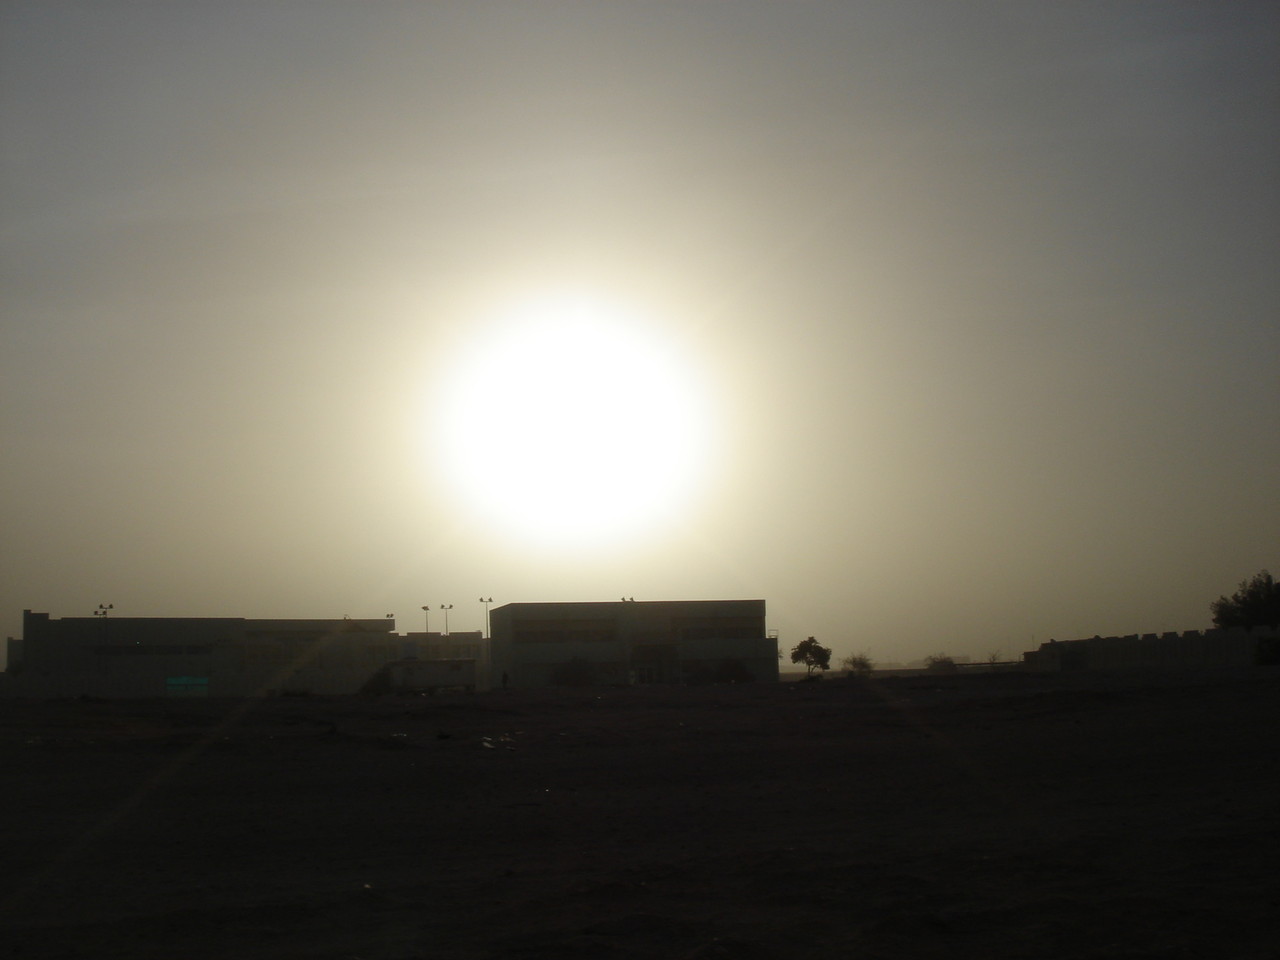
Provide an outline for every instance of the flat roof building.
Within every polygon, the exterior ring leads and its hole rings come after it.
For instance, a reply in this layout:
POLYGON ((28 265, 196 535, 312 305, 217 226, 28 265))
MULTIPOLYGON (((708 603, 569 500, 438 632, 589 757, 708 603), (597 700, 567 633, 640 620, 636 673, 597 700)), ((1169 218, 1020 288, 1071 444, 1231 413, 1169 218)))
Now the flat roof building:
POLYGON ((493 683, 521 686, 652 683, 690 683, 778 679, 778 642, 766 634, 764 600, 624 601, 609 602, 563 602, 511 603, 491 611, 491 648, 493 683))
POLYGON ((46 613, 24 611, 23 636, 8 642, 8 666, 0 692, 17 697, 103 697, 331 695, 441 687, 484 690, 499 686, 710 683, 778 680, 778 642, 766 634, 764 600, 698 600, 694 601, 513 603, 491 609, 491 638, 478 631, 396 634, 394 619, 137 618, 108 615, 54 619, 46 613))
POLYGON ((10 695, 43 697, 94 696, 108 697, 199 696, 247 697, 294 693, 337 694, 356 693, 384 664, 407 656, 404 640, 394 633, 394 619, 300 619, 79 617, 58 619, 28 610, 24 612, 22 639, 9 641, 6 683, 10 695))

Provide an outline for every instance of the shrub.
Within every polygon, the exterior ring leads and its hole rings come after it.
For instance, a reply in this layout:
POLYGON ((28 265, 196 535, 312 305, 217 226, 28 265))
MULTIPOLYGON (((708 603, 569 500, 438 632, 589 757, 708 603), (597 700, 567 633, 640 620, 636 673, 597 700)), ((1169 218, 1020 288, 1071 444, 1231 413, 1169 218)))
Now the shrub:
POLYGON ((875 667, 874 663, 866 652, 862 652, 843 658, 842 663, 847 675, 851 677, 866 678, 870 677, 875 667))

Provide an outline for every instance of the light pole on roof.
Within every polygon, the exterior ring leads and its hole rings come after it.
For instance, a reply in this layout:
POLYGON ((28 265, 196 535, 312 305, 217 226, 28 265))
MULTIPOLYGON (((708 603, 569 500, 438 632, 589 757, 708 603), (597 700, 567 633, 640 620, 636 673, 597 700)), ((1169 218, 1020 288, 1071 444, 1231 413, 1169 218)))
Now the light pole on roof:
POLYGON ((448 611, 454 608, 452 604, 443 604, 438 607, 445 612, 445 624, 444 635, 449 636, 448 615, 448 611))

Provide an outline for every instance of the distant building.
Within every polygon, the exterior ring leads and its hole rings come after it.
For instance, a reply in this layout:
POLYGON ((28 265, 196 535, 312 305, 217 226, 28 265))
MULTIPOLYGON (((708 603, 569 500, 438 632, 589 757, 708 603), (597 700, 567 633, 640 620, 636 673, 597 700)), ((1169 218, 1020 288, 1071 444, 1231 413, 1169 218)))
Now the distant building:
POLYGON ((599 683, 612 684, 659 684, 778 679, 778 640, 766 634, 764 600, 707 600, 699 601, 653 601, 512 603, 491 611, 491 670, 496 686, 505 676, 507 683, 518 687, 599 683))
POLYGON ((23 697, 106 697, 334 695, 445 690, 484 690, 501 685, 696 683, 778 679, 777 639, 766 635, 764 600, 509 604, 491 610, 492 641, 479 631, 396 634, 394 619, 260 620, 237 618, 138 618, 109 616, 54 619, 46 613, 24 611, 23 637, 8 640, 8 670, 0 676, 0 694, 23 697))
MULTIPOLYGON (((440 640, 439 635, 421 635, 421 642, 396 635, 394 619, 257 620, 240 618, 136 618, 112 616, 52 619, 47 613, 24 612, 22 639, 8 641, 7 695, 43 697, 93 696, 110 697, 200 696, 243 697, 297 694, 349 694, 358 692, 385 665, 415 654, 415 648, 440 640)), ((443 639, 477 647, 482 637, 478 633, 453 635, 443 639)))
POLYGON ((488 642, 481 631, 454 631, 448 634, 416 632, 407 633, 401 637, 405 657, 434 660, 455 659, 473 659, 482 664, 488 664, 488 642))
POLYGON ((1243 629, 1192 631, 1173 633, 1101 637, 1045 642, 1036 650, 1023 653, 1023 663, 1029 669, 1043 671, 1201 670, 1210 669, 1231 669, 1280 663, 1280 641, 1275 630, 1259 629, 1250 632, 1243 629))

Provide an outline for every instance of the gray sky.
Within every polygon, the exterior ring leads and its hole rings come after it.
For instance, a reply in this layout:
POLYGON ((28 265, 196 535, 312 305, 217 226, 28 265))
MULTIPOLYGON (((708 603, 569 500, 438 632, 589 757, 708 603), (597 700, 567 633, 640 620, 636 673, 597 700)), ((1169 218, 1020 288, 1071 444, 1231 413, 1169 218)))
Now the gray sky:
MULTIPOLYGON (((23 607, 80 617, 102 601, 128 616, 382 616, 420 630, 423 604, 453 603, 452 629, 481 626, 480 595, 513 600, 763 597, 785 648, 812 633, 840 655, 866 649, 879 661, 1028 649, 1047 638, 1206 627, 1209 602, 1261 568, 1280 569, 1280 7, 1270 3, 1085 2, 653 3, 62 2, 0 3, 0 465, 3 487, 0 632, 18 635, 23 607), (542 430, 534 380, 513 391, 496 383, 513 309, 564 292, 615 308, 632 338, 671 362, 663 394, 705 428, 694 465, 664 407, 613 413, 606 381, 578 383, 568 403, 622 417, 617 431, 542 430), (554 543, 512 530, 510 497, 558 475, 574 501, 599 496, 632 524, 626 535, 554 543), (620 473, 655 491, 655 464, 685 476, 649 515, 620 473)), ((624 370, 621 358, 584 356, 620 383, 663 383, 624 370)))

